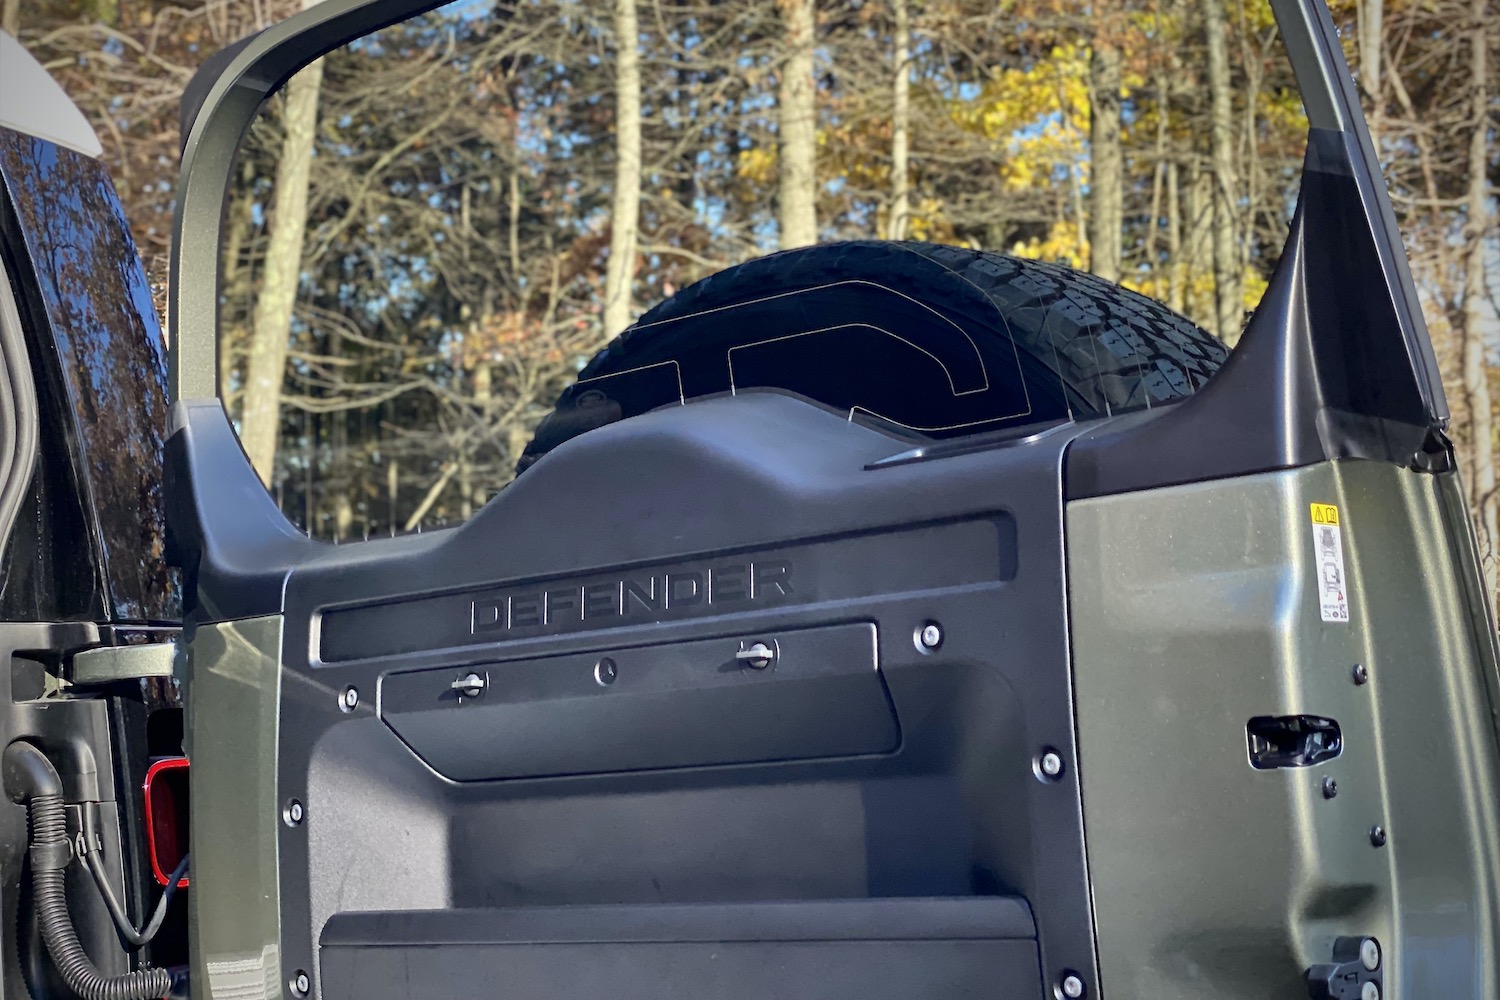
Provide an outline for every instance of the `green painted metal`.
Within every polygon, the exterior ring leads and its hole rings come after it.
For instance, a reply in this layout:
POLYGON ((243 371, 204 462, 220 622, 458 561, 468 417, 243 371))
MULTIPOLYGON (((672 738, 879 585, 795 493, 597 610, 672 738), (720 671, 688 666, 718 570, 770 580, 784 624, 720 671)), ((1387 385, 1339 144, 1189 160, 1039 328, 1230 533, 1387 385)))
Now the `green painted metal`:
POLYGON ((191 974, 194 1000, 269 1000, 284 995, 280 956, 277 774, 282 618, 275 616, 198 627, 188 648, 189 694, 187 752, 191 762, 190 847, 191 851, 190 932, 191 974))
POLYGON ((1493 712, 1497 677, 1493 624, 1484 612, 1457 477, 1425 475, 1371 462, 1348 461, 1246 478, 1073 502, 1066 511, 1080 767, 1103 991, 1106 996, 1227 1000, 1306 995, 1301 972, 1329 959, 1335 936, 1373 934, 1386 947, 1386 1000, 1500 996, 1500 758, 1493 712), (1245 723, 1253 716, 1294 714, 1334 717, 1343 727, 1345 749, 1334 761, 1304 768, 1256 770, 1249 763, 1245 723), (1339 506, 1351 621, 1322 621, 1311 510, 1313 502, 1339 506), (1372 846, 1372 826, 1388 831, 1385 847, 1372 846), (1323 778, 1335 778, 1337 796, 1325 797, 1323 778), (1367 683, 1354 682, 1356 663, 1367 671, 1367 683))

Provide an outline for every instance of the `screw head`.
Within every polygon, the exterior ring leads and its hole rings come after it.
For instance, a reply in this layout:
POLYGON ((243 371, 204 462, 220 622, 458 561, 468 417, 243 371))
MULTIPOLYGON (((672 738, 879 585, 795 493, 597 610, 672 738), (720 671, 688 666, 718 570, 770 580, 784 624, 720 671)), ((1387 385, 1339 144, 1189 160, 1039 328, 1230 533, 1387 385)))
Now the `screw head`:
POLYGON ((1351 673, 1353 681, 1357 686, 1365 685, 1369 679, 1369 673, 1367 668, 1362 664, 1355 664, 1352 669, 1351 673))
POLYGON ((1060 754, 1053 750, 1047 749, 1040 754, 1036 761, 1036 768, 1039 777, 1046 781, 1054 781, 1061 777, 1064 769, 1064 764, 1060 754))
POLYGON ((300 997, 307 996, 310 991, 311 984, 309 975, 304 971, 298 970, 294 975, 290 985, 292 994, 300 997))
POLYGON ((302 823, 305 817, 305 810, 303 805, 299 800, 293 799, 288 802, 283 811, 284 822, 290 827, 297 827, 302 823))
POLYGON ((1377 824, 1371 827, 1369 833, 1369 838, 1372 846, 1379 848, 1386 845, 1388 837, 1387 831, 1382 826, 1377 824))
POLYGON ((1379 968, 1381 960, 1381 953, 1378 941, 1373 938, 1366 937, 1360 941, 1359 955, 1361 963, 1367 971, 1375 971, 1379 968))
POLYGON ((918 632, 917 639, 920 647, 927 650, 935 650, 941 646, 943 639, 943 634, 941 628, 937 623, 929 622, 922 626, 918 632))
POLYGON ((351 712, 359 705, 359 693, 355 687, 350 686, 345 688, 340 697, 339 703, 342 711, 351 712))
POLYGON ((1061 978, 1060 991, 1063 997, 1073 1000, 1078 1000, 1085 995, 1085 986, 1082 980, 1078 975, 1070 973, 1061 978))
POLYGON ((1367 981, 1361 986, 1360 1000, 1380 1000, 1381 996, 1381 992, 1378 984, 1372 981, 1367 981))
POLYGON ((1330 776, 1326 776, 1322 779, 1321 786, 1321 790, 1322 794, 1325 799, 1333 799, 1338 794, 1338 786, 1336 780, 1330 776))
POLYGON ((610 657, 603 657, 596 663, 594 674, 596 682, 602 686, 611 685, 616 680, 618 673, 617 665, 610 657))

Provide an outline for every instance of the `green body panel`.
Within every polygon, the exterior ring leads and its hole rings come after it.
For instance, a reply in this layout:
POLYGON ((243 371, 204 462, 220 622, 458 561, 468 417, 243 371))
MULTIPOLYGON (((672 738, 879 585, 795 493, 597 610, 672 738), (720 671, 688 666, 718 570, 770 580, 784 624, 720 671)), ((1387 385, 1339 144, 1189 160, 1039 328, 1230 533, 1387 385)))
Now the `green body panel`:
POLYGON ((1067 509, 1068 559, 1083 803, 1104 996, 1155 998, 1280 998, 1306 995, 1303 970, 1330 959, 1335 936, 1374 935, 1385 948, 1386 1000, 1500 996, 1500 778, 1493 710, 1496 675, 1493 627, 1472 588, 1479 580, 1456 477, 1419 474, 1372 462, 1348 461, 1250 477, 1073 502, 1067 509), (1257 770, 1250 766, 1245 723, 1254 716, 1331 716, 1344 730, 1342 756, 1310 767, 1257 770), (1348 623, 1322 621, 1310 506, 1313 502, 1339 506, 1350 615, 1348 623), (1385 846, 1373 846, 1371 827, 1388 830, 1385 846), (1355 684, 1354 665, 1368 669, 1368 683, 1355 684), (1336 779, 1336 797, 1325 797, 1324 777, 1336 779))
POLYGON ((203 1000, 256 1000, 281 996, 278 854, 277 753, 282 619, 278 616, 198 627, 188 649, 190 716, 187 750, 191 760, 192 823, 191 835, 190 946, 194 997, 203 1000))

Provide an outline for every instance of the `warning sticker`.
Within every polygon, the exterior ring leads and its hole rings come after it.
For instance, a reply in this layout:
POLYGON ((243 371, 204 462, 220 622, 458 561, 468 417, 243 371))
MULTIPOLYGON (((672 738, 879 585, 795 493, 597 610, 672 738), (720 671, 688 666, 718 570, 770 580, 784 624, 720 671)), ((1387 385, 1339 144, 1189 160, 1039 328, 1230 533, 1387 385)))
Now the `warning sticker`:
POLYGON ((1321 617, 1324 622, 1348 622, 1350 618, 1342 548, 1339 509, 1333 505, 1313 503, 1311 509, 1314 543, 1314 563, 1317 573, 1321 617))

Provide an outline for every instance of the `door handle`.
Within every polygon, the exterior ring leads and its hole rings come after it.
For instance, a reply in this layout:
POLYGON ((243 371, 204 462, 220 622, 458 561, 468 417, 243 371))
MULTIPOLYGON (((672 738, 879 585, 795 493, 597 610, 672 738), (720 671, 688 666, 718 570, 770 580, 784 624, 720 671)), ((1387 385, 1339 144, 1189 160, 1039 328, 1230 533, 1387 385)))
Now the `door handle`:
POLYGON ((488 684, 487 678, 471 671, 466 675, 457 679, 450 684, 450 689, 458 693, 460 697, 477 698, 482 695, 488 684))
POLYGON ((757 670, 767 668, 774 663, 778 655, 778 651, 774 643, 770 644, 761 641, 757 641, 737 651, 735 655, 736 660, 757 670))

